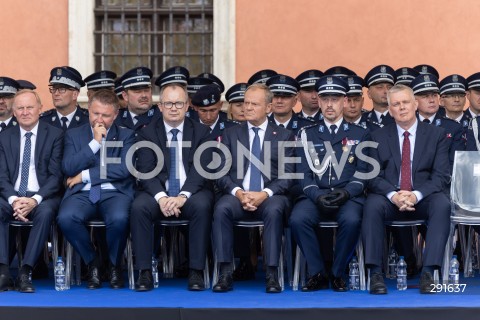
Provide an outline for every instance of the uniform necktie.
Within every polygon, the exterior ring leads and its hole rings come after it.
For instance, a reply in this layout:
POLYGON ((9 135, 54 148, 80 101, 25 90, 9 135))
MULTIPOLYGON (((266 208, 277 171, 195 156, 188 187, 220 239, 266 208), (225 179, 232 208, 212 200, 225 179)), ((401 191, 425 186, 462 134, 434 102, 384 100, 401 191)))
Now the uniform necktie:
POLYGON ((0 132, 4 130, 6 127, 6 125, 3 121, 0 125, 0 129, 1 127, 0 132))
POLYGON ((410 151, 410 147, 409 132, 405 130, 404 134, 404 139, 402 149, 401 169, 400 190, 412 191, 411 180, 411 168, 410 151))
MULTIPOLYGON (((256 166, 251 162, 250 171, 250 186, 249 191, 260 191, 261 189, 261 173, 258 167, 256 166)), ((256 127, 252 127, 253 132, 254 131, 255 135, 253 140, 251 152, 252 156, 260 160, 261 152, 260 140, 258 132, 259 132, 260 128, 256 127)))
POLYGON ((330 132, 333 138, 334 136, 335 138, 337 126, 335 125, 331 125, 330 128, 330 132))
POLYGON ((23 157, 21 173, 21 177, 19 189, 18 193, 20 197, 25 197, 28 186, 29 172, 30 161, 31 155, 31 138, 32 134, 31 132, 27 132, 26 134, 25 132, 25 141, 23 157))
POLYGON ((65 132, 66 131, 68 127, 67 126, 68 119, 67 117, 63 117, 61 118, 62 124, 62 128, 65 132))
POLYGON ((430 120, 426 118, 421 121, 428 124, 430 124, 430 120))
POLYGON ((380 123, 383 123, 386 116, 382 114, 380 117, 380 123))
POLYGON ((178 175, 177 177, 178 172, 177 153, 178 142, 177 135, 180 131, 177 129, 171 129, 172 137, 170 147, 170 164, 169 177, 168 182, 169 180, 168 196, 177 196, 180 191, 180 181, 178 175))
POLYGON ((286 127, 282 124, 279 124, 279 127, 285 128, 286 127))

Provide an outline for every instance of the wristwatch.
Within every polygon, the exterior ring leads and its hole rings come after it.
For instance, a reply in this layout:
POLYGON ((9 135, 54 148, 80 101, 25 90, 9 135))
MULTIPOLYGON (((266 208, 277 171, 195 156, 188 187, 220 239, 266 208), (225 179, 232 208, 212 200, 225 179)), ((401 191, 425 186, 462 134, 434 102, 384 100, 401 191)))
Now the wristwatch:
POLYGON ((178 194, 179 197, 184 197, 182 198, 188 199, 188 197, 184 194, 178 194))

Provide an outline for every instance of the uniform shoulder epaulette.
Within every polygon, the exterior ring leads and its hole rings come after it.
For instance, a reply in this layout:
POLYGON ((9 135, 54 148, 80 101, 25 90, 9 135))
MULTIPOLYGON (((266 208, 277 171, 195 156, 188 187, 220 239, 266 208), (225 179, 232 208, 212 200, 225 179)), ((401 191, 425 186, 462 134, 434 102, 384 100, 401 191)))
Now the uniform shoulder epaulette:
POLYGON ((369 110, 362 108, 361 111, 362 114, 365 113, 369 112, 369 110))
POLYGON ((88 116, 89 114, 88 109, 82 108, 83 107, 78 107, 78 108, 82 114, 88 116))
POLYGON ((231 119, 227 119, 226 122, 234 124, 241 124, 241 122, 231 119))
POLYGON ((374 124, 374 125, 379 127, 382 128, 384 127, 384 124, 374 121, 370 119, 369 118, 369 122, 372 124, 374 124))
POLYGON ((302 130, 303 131, 307 129, 312 128, 318 125, 318 123, 314 123, 314 124, 306 126, 303 127, 299 129, 299 134, 302 130))
POLYGON ((460 123, 455 120, 450 118, 449 118, 445 116, 442 116, 441 119, 447 121, 459 124, 460 123))
POLYGON ((306 118, 304 117, 299 117, 304 120, 312 123, 316 123, 317 122, 313 119, 306 118))
POLYGON ((40 118, 45 117, 52 115, 52 113, 56 111, 56 109, 51 109, 49 110, 48 110, 40 114, 40 118))

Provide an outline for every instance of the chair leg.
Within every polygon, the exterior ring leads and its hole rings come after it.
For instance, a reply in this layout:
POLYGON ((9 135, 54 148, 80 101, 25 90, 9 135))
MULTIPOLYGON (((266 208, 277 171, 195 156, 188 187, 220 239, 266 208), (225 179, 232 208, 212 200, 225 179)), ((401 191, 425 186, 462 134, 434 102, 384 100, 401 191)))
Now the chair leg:
POLYGON ((133 256, 132 249, 132 245, 130 235, 127 239, 126 249, 127 253, 127 265, 128 275, 129 285, 129 289, 133 290, 135 289, 134 276, 133 256))
POLYGON ((205 289, 209 289, 210 287, 210 275, 209 268, 208 253, 206 256, 204 271, 204 283, 205 289))
POLYGON ((361 236, 361 234, 357 243, 356 251, 359 267, 360 288, 360 290, 364 291, 366 290, 365 277, 365 269, 363 244, 361 236))
POLYGON ((288 227, 284 229, 285 238, 284 245, 284 253, 287 266, 287 272, 288 282, 290 286, 293 286, 293 277, 292 254, 292 242, 291 231, 288 227))
POLYGON ((71 244, 68 241, 64 240, 64 243, 66 247, 66 284, 70 289, 70 285, 73 284, 74 284, 72 277, 72 267, 73 269, 72 262, 73 248, 71 244))
MULTIPOLYGON (((284 258, 283 251, 284 245, 282 245, 280 251, 279 263, 278 270, 279 268, 278 276, 281 288, 283 292, 285 287, 284 280, 284 258)), ((286 242, 285 241, 285 237, 283 235, 282 237, 282 243, 286 242)))

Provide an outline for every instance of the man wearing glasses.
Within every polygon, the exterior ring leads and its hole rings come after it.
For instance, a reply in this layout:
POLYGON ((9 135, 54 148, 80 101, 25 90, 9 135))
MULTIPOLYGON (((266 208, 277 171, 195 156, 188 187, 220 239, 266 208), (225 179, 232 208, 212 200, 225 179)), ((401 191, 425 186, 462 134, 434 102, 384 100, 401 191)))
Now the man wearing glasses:
POLYGON ((74 68, 67 66, 60 67, 56 67, 51 70, 49 82, 49 90, 52 95, 53 104, 55 108, 42 113, 40 120, 47 123, 64 130, 80 126, 88 122, 88 111, 80 107, 77 102, 80 90, 85 84, 80 73, 74 68))
POLYGON ((0 77, 0 133, 9 128, 17 125, 17 121, 13 115, 13 108, 12 110, 13 103, 13 99, 15 94, 18 90, 20 85, 13 79, 6 77, 0 77))
MULTIPOLYGON (((152 269, 153 235, 153 222, 161 219, 170 220, 180 219, 189 221, 189 266, 188 289, 192 291, 200 291, 205 289, 203 274, 208 244, 210 240, 213 203, 213 193, 206 182, 205 178, 201 176, 194 165, 194 156, 196 149, 209 139, 209 128, 204 125, 185 116, 188 109, 188 96, 185 87, 178 84, 170 84, 161 88, 159 108, 163 116, 155 119, 145 128, 138 132, 137 141, 152 144, 161 150, 154 151, 152 147, 139 147, 137 154, 136 168, 142 175, 156 171, 155 176, 145 177, 139 176, 139 191, 132 205, 130 224, 133 245, 136 257, 136 267, 139 271, 139 276, 135 286, 135 291, 148 291, 153 289, 152 269)), ((201 166, 206 169, 206 164, 201 166)))
POLYGON ((463 128, 468 128, 468 125, 471 118, 471 114, 463 112, 466 101, 466 79, 460 75, 455 74, 445 77, 440 83, 440 104, 445 107, 446 117, 454 120, 460 123, 463 128))

